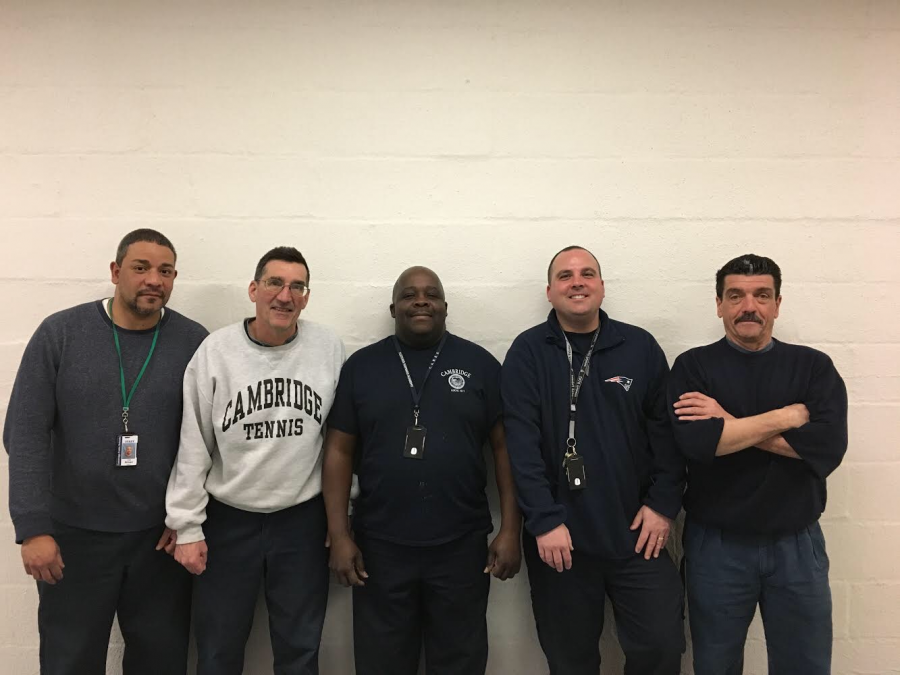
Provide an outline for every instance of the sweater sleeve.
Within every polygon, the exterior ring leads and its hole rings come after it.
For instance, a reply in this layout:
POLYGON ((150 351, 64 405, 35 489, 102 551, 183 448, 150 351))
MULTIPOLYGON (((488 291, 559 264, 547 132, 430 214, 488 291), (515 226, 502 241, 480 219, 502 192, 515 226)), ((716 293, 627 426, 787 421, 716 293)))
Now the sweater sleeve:
POLYGON ((26 346, 13 388, 4 425, 3 442, 9 456, 9 505, 17 543, 34 536, 53 533, 53 523, 50 515, 52 450, 51 434, 56 414, 56 383, 60 354, 58 341, 45 320, 26 346))
POLYGON ((177 531, 177 543, 182 544, 195 542, 205 539, 201 526, 206 521, 206 508, 209 496, 204 484, 212 464, 212 454, 216 448, 215 432, 212 417, 212 382, 206 367, 206 351, 202 345, 189 364, 185 372, 183 387, 183 413, 179 447, 168 483, 166 497, 166 526, 177 531))
POLYGON ((541 400, 537 378, 537 368, 532 355, 521 341, 517 340, 510 349, 501 370, 501 392, 503 408, 503 419, 509 456, 516 485, 519 503, 525 518, 525 528, 534 536, 545 534, 566 521, 566 508, 555 501, 546 473, 546 468, 541 449, 541 400))
POLYGON ((848 442, 848 429, 847 422, 848 404, 846 388, 843 380, 827 355, 821 354, 814 368, 810 384, 803 402, 810 412, 810 421, 802 427, 783 432, 782 436, 817 476, 824 479, 838 467, 842 460, 846 451, 848 442))
POLYGON ((667 413, 671 422, 676 444, 681 453, 690 460, 702 463, 712 463, 716 457, 715 453, 724 428, 724 418, 713 418, 704 420, 686 421, 679 420, 675 414, 673 406, 682 394, 693 391, 708 392, 709 388, 704 381, 693 355, 689 351, 676 359, 669 375, 667 387, 667 413))
POLYGON ((653 372, 652 379, 644 401, 644 411, 652 456, 651 483, 643 502, 653 510, 674 520, 680 512, 685 485, 685 462, 676 445, 671 422, 668 414, 666 388, 669 370, 665 355, 656 341, 651 338, 649 365, 653 372))

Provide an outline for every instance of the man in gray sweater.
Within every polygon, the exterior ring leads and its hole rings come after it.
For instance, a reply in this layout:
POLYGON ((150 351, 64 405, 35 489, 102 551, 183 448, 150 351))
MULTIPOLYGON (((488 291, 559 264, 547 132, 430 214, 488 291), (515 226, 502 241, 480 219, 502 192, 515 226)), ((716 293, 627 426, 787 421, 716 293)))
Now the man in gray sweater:
POLYGON ((175 548, 171 531, 164 528, 166 482, 176 453, 182 412, 181 383, 186 365, 207 333, 203 327, 166 307, 176 275, 176 255, 170 240, 155 230, 139 229, 125 236, 110 267, 115 295, 55 313, 42 322, 25 349, 9 403, 2 440, 9 454, 9 507, 26 572, 36 580, 39 594, 40 662, 42 675, 104 675, 110 630, 116 613, 125 640, 124 675, 181 675, 185 673, 190 609, 190 578, 168 554, 175 548))

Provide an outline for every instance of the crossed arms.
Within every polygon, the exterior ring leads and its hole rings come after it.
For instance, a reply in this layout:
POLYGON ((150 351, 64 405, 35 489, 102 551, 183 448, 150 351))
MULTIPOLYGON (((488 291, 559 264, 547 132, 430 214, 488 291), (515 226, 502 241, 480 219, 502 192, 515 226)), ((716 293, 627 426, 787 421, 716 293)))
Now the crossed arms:
POLYGON ((768 452, 796 459, 802 459, 781 434, 786 431, 802 427, 809 422, 809 411, 803 403, 797 403, 756 415, 738 419, 729 413, 713 398, 696 391, 692 391, 680 395, 678 400, 673 404, 678 421, 695 421, 721 417, 725 421, 715 452, 715 456, 723 456, 755 447, 768 452))
MULTIPOLYGON (((845 384, 829 358, 819 352, 805 374, 785 380, 792 389, 791 397, 799 402, 758 414, 739 418, 725 410, 716 399, 702 392, 715 388, 705 375, 692 350, 679 357, 674 364, 668 386, 670 409, 676 439, 683 454, 690 460, 702 463, 712 462, 718 457, 752 449, 802 461, 804 466, 820 479, 825 479, 840 465, 847 448, 847 396, 845 384)), ((727 386, 740 387, 747 383, 735 382, 727 386)))

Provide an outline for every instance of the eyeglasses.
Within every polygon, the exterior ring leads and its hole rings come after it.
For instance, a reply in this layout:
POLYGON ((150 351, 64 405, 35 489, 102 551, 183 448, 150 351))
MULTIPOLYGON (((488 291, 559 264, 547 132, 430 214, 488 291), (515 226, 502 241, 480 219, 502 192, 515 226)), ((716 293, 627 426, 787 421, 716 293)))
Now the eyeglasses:
MULTIPOLYGON (((259 281, 268 291, 276 295, 280 293, 285 286, 284 280, 278 277, 270 277, 259 281)), ((302 298, 309 294, 310 288, 303 282, 294 282, 289 285, 291 295, 298 298, 302 298)))

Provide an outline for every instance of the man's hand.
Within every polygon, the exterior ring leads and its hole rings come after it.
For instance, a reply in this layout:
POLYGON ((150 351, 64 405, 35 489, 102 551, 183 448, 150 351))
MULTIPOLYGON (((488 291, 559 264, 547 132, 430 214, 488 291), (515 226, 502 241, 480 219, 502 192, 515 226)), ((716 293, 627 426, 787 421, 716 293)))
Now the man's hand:
POLYGON ((329 567, 335 574, 339 582, 345 586, 364 586, 368 575, 364 567, 363 557, 359 549, 349 534, 332 537, 330 548, 329 567))
POLYGON ((484 573, 490 573, 501 581, 513 578, 520 571, 521 559, 520 537, 518 531, 504 531, 501 527, 500 531, 490 544, 484 573))
POLYGON ((170 555, 174 555, 177 539, 177 532, 167 527, 163 531, 159 540, 154 550, 165 550, 166 553, 170 555))
POLYGON ((201 574, 205 571, 207 564, 208 550, 206 542, 202 540, 201 541, 185 544, 176 544, 175 549, 174 558, 191 573, 197 575, 201 574))
POLYGON ((574 548, 569 531, 565 525, 561 524, 552 530, 536 537, 539 555, 546 564, 560 572, 572 568, 572 559, 571 552, 574 548))
POLYGON ((667 542, 670 534, 673 521, 644 505, 638 512, 630 527, 632 531, 641 526, 641 531, 637 542, 635 552, 639 553, 644 549, 644 558, 648 561, 652 557, 657 558, 667 542))
POLYGON ((734 419, 734 417, 722 408, 716 400, 699 392, 688 392, 681 395, 673 405, 675 413, 680 421, 692 421, 708 419, 715 417, 726 419, 734 419))
POLYGON ((64 565, 58 545, 54 538, 49 535, 39 535, 25 539, 21 547, 21 554, 25 571, 29 575, 38 581, 43 581, 52 585, 63 578, 63 571, 64 565))

